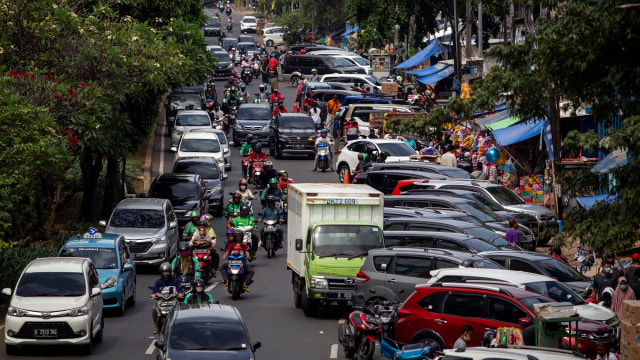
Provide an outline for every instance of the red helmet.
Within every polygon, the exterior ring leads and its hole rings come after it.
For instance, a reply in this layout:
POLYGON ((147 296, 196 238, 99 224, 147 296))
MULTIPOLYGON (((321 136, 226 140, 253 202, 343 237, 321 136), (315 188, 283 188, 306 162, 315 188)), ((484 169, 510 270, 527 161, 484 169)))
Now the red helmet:
POLYGON ((248 181, 245 179, 243 179, 239 181, 239 185, 248 185, 248 181))
POLYGON ((305 54, 306 53, 304 49, 301 49, 300 52, 300 54, 305 54))

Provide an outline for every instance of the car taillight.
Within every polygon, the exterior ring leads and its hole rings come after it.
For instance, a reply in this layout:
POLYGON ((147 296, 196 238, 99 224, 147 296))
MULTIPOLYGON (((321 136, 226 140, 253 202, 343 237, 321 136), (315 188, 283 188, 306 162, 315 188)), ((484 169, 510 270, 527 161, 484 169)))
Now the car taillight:
POLYGON ((370 280, 370 277, 369 277, 364 273, 360 271, 357 274, 356 279, 356 283, 361 284, 365 283, 370 280))
POLYGON ((412 313, 408 310, 403 308, 399 308, 397 312, 397 318, 399 319, 407 316, 411 314, 412 313))

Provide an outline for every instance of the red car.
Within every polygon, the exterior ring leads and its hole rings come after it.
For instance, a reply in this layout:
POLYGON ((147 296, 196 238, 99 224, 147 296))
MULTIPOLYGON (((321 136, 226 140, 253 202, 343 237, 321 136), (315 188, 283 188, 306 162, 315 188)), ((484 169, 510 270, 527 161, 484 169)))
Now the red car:
MULTIPOLYGON (((442 349, 451 348, 460 336, 462 327, 468 324, 474 328, 472 339, 466 343, 468 347, 480 346, 485 332, 489 329, 495 330, 500 327, 513 327, 523 329, 534 323, 535 315, 532 304, 553 302, 553 300, 539 294, 527 291, 518 287, 499 285, 437 283, 430 285, 417 285, 416 290, 405 302, 399 310, 396 328, 396 340, 403 343, 416 343, 426 341, 436 341, 442 349)), ((595 345, 599 341, 615 339, 616 335, 612 328, 602 323, 589 320, 582 320, 578 322, 579 341, 578 339, 579 352, 591 356, 595 356, 595 345)), ((568 348, 570 339, 564 337, 563 345, 568 348)), ((527 336, 528 332, 523 330, 525 341, 530 341, 527 336)))

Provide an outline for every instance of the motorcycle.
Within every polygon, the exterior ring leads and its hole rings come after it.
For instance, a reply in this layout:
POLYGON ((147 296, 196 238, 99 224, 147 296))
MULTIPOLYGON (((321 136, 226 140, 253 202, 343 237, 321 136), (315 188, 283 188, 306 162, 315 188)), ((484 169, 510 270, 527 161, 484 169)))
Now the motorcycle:
POLYGON ((228 260, 228 285, 228 291, 232 296, 232 300, 237 300, 244 291, 243 282, 244 284, 244 269, 246 258, 243 254, 235 255, 229 253, 228 260))
POLYGON ((551 256, 556 259, 563 262, 568 265, 569 265, 568 259, 563 255, 562 254, 561 249, 558 247, 550 247, 549 250, 549 256, 551 256))
POLYGON ((247 66, 245 66, 242 70, 241 76, 243 81, 247 84, 251 83, 253 76, 251 67, 247 66))
POLYGON ((258 179, 263 170, 264 166, 264 161, 253 161, 251 165, 251 175, 250 173, 251 180, 256 187, 260 188, 259 180, 258 179))
POLYGON ((278 235, 277 226, 278 220, 265 220, 264 223, 263 235, 262 244, 263 247, 267 253, 267 257, 270 258, 275 257, 275 253, 277 249, 277 237, 278 235))
POLYGON ((322 173, 326 170, 330 169, 330 156, 329 158, 330 152, 330 148, 329 144, 323 143, 319 144, 318 145, 317 153, 318 157, 318 165, 317 163, 318 168, 322 173))
MULTIPOLYGON (((164 325, 167 317, 174 307, 178 302, 178 292, 169 291, 171 292, 165 293, 163 292, 155 294, 156 304, 156 312, 158 317, 157 322, 157 326, 160 331, 162 331, 164 325)), ((151 286, 148 287, 152 290, 155 289, 151 286)))
POLYGON ((288 187, 283 190, 283 197, 281 200, 281 208, 283 211, 283 215, 284 223, 287 223, 288 217, 288 187))
POLYGON ((192 254, 197 260, 199 264, 201 271, 201 276, 206 285, 210 279, 209 275, 209 271, 212 267, 212 250, 211 245, 207 243, 199 244, 193 246, 192 254))
POLYGON ((227 31, 231 32, 233 27, 233 24, 230 22, 228 22, 226 26, 227 31))
POLYGON ((225 11, 225 13, 228 14, 226 15, 230 17, 232 13, 232 11, 231 7, 227 7, 225 11))
POLYGON ((253 77, 257 79, 257 78, 261 77, 260 69, 259 67, 259 63, 256 61, 254 61, 252 68, 253 73, 253 77))
POLYGON ((425 342, 413 344, 403 344, 389 338, 383 338, 380 347, 381 355, 386 358, 392 360, 425 360, 434 358, 438 350, 438 346, 436 342, 425 342))
POLYGON ((249 248, 249 253, 251 257, 250 261, 254 259, 255 257, 255 250, 253 246, 253 233, 254 227, 249 225, 247 226, 241 226, 235 227, 235 229, 239 229, 243 231, 244 232, 243 239, 243 243, 245 243, 249 248))
POLYGON ((242 176, 243 178, 248 179, 249 177, 249 167, 250 163, 249 158, 250 154, 246 154, 242 156, 242 176))
POLYGON ((584 275, 588 275, 591 269, 595 262, 595 257, 593 253, 590 254, 588 250, 578 245, 574 259, 577 261, 576 270, 584 275))
POLYGON ((363 306, 356 306, 355 309, 349 316, 348 322, 339 326, 338 331, 338 339, 344 350, 347 357, 351 358, 357 355, 359 360, 370 360, 375 350, 375 346, 377 341, 386 337, 394 336, 395 328, 395 322, 397 318, 397 305, 388 303, 363 306))

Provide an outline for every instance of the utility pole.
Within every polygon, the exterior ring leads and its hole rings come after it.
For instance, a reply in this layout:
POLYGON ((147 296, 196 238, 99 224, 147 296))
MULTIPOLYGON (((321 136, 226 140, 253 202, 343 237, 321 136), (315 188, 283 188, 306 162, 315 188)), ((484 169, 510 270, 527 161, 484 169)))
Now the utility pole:
POLYGON ((482 9, 482 1, 479 1, 478 8, 478 32, 477 36, 478 46, 478 56, 483 59, 483 27, 482 16, 483 18, 482 9))
POLYGON ((454 17, 453 22, 453 28, 454 46, 455 52, 454 63, 455 77, 459 82, 461 79, 461 75, 460 52, 459 42, 458 25, 457 2, 457 0, 453 0, 453 8, 454 12, 453 17, 454 17))
POLYGON ((465 33, 465 57, 466 61, 470 60, 472 53, 472 28, 471 24, 472 18, 472 13, 471 0, 466 0, 465 33))
MULTIPOLYGON (((314 19, 315 11, 315 0, 312 0, 312 20, 311 29, 312 33, 311 36, 311 41, 312 45, 314 43, 315 35, 315 28, 314 23, 315 23, 314 19)), ((304 41, 303 42, 304 44, 304 41)))

